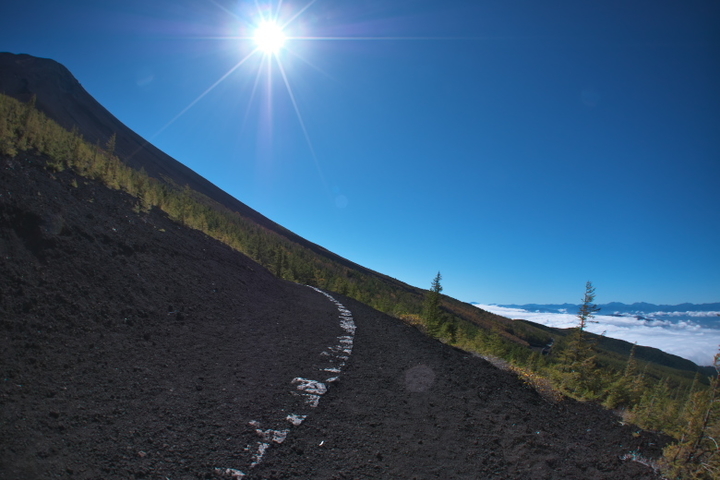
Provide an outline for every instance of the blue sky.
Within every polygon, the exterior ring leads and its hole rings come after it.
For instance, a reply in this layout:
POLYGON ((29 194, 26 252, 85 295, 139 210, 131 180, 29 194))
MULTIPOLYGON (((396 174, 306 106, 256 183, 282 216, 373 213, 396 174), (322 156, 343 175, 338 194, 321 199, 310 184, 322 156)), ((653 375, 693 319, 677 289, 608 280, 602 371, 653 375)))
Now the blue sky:
POLYGON ((466 301, 507 304, 580 302, 587 279, 595 284, 599 303, 644 301, 661 304, 720 302, 720 33, 720 5, 715 0, 665 1, 407 0, 283 1, 280 18, 285 22, 300 13, 284 30, 290 38, 271 65, 258 53, 237 65, 256 48, 251 37, 260 15, 277 10, 277 4, 220 0, 82 1, 4 0, 0 6, 0 50, 52 58, 66 65, 96 99, 139 134, 256 210, 302 236, 360 264, 426 289, 438 270, 442 272, 444 293, 466 301))

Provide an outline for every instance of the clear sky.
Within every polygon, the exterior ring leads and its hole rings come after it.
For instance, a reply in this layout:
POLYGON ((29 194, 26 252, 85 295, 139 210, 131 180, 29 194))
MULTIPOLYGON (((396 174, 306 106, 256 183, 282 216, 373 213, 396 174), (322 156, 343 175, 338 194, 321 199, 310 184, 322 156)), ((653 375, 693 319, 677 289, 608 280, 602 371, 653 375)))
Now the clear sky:
POLYGON ((352 0, 278 1, 182 0, 3 0, 0 4, 0 50, 52 58, 64 64, 99 102, 139 134, 256 210, 302 236, 356 262, 425 289, 440 270, 445 293, 462 300, 486 303, 579 303, 587 280, 594 282, 600 302, 702 303, 720 300, 720 4, 715 0, 596 0, 352 0), (258 53, 252 37, 259 21, 278 13, 287 41, 274 58, 258 53))

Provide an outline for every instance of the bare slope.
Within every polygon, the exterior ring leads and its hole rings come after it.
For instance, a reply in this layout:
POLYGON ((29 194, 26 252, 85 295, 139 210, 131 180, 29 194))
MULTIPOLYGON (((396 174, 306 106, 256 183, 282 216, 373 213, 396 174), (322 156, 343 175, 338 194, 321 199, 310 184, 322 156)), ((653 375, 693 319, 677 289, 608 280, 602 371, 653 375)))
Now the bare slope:
POLYGON ((661 439, 623 427, 609 411, 568 401, 557 406, 546 402, 516 378, 462 352, 425 337, 415 329, 349 299, 340 299, 353 313, 357 327, 354 352, 340 381, 331 387, 316 410, 279 445, 274 446, 256 468, 247 471, 258 437, 253 420, 267 428, 297 407, 290 381, 316 365, 319 353, 339 336, 336 306, 312 289, 276 279, 248 258, 199 233, 174 224, 159 212, 135 213, 130 197, 66 172, 50 174, 39 158, 23 155, 0 159, 0 479, 56 478, 217 478, 219 468, 245 468, 249 478, 582 478, 632 479, 656 477, 648 467, 619 459, 630 452, 658 456, 661 439))

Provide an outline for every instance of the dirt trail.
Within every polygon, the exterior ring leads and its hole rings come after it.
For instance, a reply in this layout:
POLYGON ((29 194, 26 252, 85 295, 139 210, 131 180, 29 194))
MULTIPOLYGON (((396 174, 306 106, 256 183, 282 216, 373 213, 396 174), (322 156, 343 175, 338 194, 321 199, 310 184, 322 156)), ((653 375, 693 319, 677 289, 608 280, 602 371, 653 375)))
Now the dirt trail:
MULTIPOLYGON (((316 381, 322 353, 348 335, 336 304, 312 289, 278 280, 244 256, 207 237, 174 224, 159 212, 136 213, 134 199, 75 176, 70 172, 48 173, 37 159, 22 156, 15 160, 0 157, 0 478, 147 479, 222 478, 227 468, 247 468, 257 453, 259 431, 288 429, 287 415, 299 414, 296 377, 316 381)), ((351 314, 356 326, 351 355, 314 410, 279 443, 275 442, 246 478, 362 479, 379 478, 520 478, 657 479, 648 467, 619 459, 632 450, 651 457, 659 455, 661 439, 620 425, 616 417, 596 407, 572 402, 550 405, 516 378, 479 359, 421 335, 418 331, 357 302, 331 293, 351 314)))

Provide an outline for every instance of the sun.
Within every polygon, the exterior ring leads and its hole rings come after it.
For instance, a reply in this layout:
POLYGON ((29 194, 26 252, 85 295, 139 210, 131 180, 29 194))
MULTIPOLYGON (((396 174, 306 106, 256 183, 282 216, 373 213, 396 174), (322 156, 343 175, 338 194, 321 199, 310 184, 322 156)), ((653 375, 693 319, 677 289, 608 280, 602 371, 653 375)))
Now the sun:
POLYGON ((286 38, 281 27, 276 23, 272 21, 263 21, 256 29, 253 37, 258 49, 268 55, 276 55, 284 45, 286 38))

